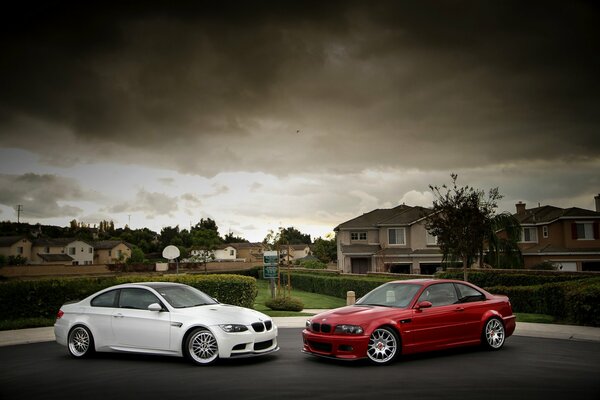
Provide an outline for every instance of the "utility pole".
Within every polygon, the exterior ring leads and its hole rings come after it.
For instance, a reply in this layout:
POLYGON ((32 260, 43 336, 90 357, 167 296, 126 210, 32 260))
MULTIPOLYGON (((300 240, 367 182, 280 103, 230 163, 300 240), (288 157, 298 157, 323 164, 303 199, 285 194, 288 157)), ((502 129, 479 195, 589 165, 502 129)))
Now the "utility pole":
POLYGON ((20 223, 20 215, 23 210, 23 206, 20 204, 19 203, 16 207, 17 215, 17 223, 20 223))

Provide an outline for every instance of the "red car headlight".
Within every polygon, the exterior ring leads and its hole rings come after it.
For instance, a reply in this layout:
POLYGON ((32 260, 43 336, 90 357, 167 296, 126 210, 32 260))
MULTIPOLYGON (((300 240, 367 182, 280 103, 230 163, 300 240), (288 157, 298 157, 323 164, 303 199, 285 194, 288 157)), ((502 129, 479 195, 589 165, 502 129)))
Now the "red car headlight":
POLYGON ((355 325, 349 325, 343 324, 341 325, 337 325, 334 332, 339 334, 343 334, 358 335, 365 333, 364 332, 362 327, 355 325))

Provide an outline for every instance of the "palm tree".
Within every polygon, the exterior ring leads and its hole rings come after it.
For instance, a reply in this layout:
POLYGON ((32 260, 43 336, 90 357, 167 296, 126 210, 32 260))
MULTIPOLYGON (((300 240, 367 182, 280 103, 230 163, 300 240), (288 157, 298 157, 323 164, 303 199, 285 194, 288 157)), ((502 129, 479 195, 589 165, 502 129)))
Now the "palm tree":
MULTIPOLYGON (((522 267, 522 256, 518 244, 521 234, 521 227, 519 221, 511 214, 507 212, 495 215, 490 218, 487 225, 487 231, 485 237, 485 242, 487 245, 487 253, 485 258, 488 264, 496 268, 517 268, 522 267)), ((482 245, 480 252, 480 267, 484 259, 484 250, 482 245)))

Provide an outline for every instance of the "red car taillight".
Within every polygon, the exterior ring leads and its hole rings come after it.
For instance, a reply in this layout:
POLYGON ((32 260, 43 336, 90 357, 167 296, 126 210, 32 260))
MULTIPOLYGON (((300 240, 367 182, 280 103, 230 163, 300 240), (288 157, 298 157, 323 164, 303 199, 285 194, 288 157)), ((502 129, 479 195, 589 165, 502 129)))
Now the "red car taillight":
POLYGON ((61 318, 64 314, 65 313, 61 310, 59 310, 56 317, 57 320, 61 318))

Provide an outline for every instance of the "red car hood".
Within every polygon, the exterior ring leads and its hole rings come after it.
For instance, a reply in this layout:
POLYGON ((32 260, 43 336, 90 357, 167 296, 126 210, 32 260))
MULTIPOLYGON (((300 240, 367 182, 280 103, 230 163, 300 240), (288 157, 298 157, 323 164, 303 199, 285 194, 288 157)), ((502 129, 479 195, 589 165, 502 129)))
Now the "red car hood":
POLYGON ((403 309, 390 307, 374 306, 364 306, 356 305, 339 308, 318 314, 312 317, 310 321, 321 323, 325 322, 332 325, 343 324, 365 325, 376 320, 390 318, 396 319, 400 318, 404 315, 411 315, 411 309, 403 309))

